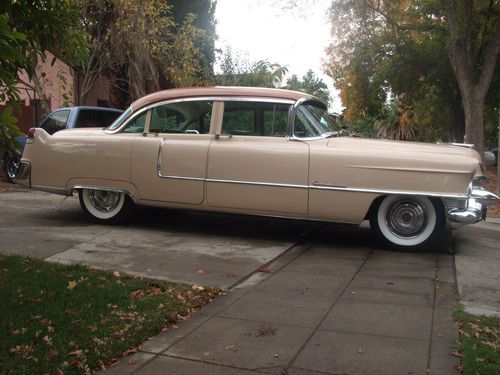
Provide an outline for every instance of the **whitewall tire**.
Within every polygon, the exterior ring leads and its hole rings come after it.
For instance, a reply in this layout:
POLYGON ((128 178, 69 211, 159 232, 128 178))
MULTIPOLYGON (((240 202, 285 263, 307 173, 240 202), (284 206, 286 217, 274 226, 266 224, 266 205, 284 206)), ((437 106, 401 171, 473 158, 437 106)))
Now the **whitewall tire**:
POLYGON ((110 223, 112 224, 119 223, 129 218, 135 206, 131 199, 124 192, 94 189, 81 189, 79 192, 79 196, 81 207, 85 214, 93 220, 100 223, 110 223))
POLYGON ((371 227, 382 241, 390 247, 395 247, 405 249, 414 249, 427 247, 433 243, 441 234, 445 223, 444 212, 441 202, 422 196, 390 195, 377 202, 370 220, 371 227))

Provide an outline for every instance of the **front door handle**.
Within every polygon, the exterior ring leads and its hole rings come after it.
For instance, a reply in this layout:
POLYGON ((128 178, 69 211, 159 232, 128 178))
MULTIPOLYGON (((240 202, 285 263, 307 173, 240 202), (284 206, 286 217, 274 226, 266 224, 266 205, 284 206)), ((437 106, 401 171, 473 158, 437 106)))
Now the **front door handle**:
POLYGON ((215 138, 216 140, 223 139, 231 139, 232 137, 232 135, 230 134, 215 134, 215 138))

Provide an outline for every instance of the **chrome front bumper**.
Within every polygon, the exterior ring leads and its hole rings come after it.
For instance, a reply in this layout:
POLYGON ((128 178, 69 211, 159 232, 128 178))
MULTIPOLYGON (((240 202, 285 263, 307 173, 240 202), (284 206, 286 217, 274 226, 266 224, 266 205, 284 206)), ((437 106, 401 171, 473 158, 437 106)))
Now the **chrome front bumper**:
POLYGON ((486 219, 487 205, 493 204, 499 201, 500 197, 478 186, 472 186, 469 190, 469 198, 465 200, 465 206, 462 208, 452 208, 447 210, 447 217, 450 222, 460 224, 473 224, 486 219))
POLYGON ((15 183, 28 188, 31 188, 31 165, 29 162, 25 161, 21 161, 18 172, 15 177, 14 180, 15 183))

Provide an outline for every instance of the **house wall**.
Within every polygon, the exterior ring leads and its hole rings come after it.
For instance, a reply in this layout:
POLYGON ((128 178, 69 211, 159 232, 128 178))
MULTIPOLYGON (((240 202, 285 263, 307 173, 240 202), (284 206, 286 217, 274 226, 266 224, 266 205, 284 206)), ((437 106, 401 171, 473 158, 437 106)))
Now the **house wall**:
MULTIPOLYGON (((18 126, 22 132, 26 132, 32 127, 36 126, 47 114, 61 107, 77 105, 109 105, 110 101, 110 83, 108 77, 99 77, 90 91, 83 103, 78 103, 78 94, 80 90, 79 84, 83 81, 83 76, 80 72, 76 78, 73 71, 68 64, 59 59, 54 59, 54 55, 47 50, 45 62, 40 60, 37 69, 37 75, 40 79, 45 95, 48 99, 48 109, 45 110, 41 107, 39 97, 28 85, 33 86, 33 82, 29 80, 27 73, 23 71, 19 75, 20 81, 17 86, 19 90, 19 94, 21 101, 19 108, 14 111, 14 114, 18 120, 18 126), (29 84, 23 84, 23 81, 29 84)), ((0 103, 0 112, 5 106, 9 103, 0 103)))

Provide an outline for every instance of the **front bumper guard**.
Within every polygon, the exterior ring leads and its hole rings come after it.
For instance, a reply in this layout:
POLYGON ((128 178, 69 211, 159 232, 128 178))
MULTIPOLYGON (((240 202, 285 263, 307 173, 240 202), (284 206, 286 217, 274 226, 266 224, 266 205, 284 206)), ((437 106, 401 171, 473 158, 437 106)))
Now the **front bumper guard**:
POLYGON ((473 224, 486 219, 487 206, 500 201, 500 196, 488 191, 481 187, 475 186, 469 190, 469 196, 464 209, 455 208, 448 211, 447 216, 449 221, 460 224, 473 224))

